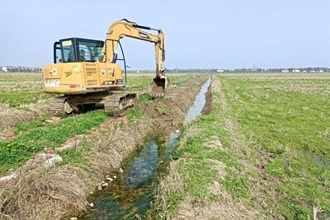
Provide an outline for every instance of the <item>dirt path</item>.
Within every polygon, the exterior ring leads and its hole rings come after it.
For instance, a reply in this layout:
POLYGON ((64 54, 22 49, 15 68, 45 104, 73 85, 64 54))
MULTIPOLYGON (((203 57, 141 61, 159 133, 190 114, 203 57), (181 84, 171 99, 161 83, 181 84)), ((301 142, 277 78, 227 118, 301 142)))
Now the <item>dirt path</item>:
POLYGON ((85 165, 71 163, 59 166, 53 166, 46 168, 37 166, 32 169, 22 169, 16 178, 13 179, 4 186, 0 195, 0 219, 60 219, 79 215, 89 207, 88 197, 91 192, 98 188, 102 188, 102 181, 106 176, 111 177, 122 171, 121 166, 127 155, 135 151, 145 138, 157 134, 163 134, 173 130, 182 128, 182 122, 186 113, 193 102, 195 97, 199 91, 202 84, 206 81, 207 77, 205 76, 198 81, 189 84, 185 86, 169 89, 167 98, 162 99, 151 102, 138 104, 136 108, 143 112, 144 120, 124 121, 118 122, 108 121, 79 139, 73 146, 78 152, 81 148, 80 143, 83 141, 88 141, 94 145, 86 157, 81 159, 86 161, 85 165))

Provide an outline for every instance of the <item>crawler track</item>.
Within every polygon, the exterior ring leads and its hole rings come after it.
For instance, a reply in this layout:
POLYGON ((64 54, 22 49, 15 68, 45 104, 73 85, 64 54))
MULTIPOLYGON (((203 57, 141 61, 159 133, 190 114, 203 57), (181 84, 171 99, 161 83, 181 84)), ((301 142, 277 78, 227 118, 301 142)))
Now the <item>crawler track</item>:
POLYGON ((107 114, 113 116, 121 116, 125 110, 133 106, 135 102, 137 94, 135 93, 115 93, 117 94, 110 95, 104 98, 104 109, 106 113, 107 114))
POLYGON ((50 101, 49 105, 47 109, 50 114, 59 115, 64 115, 66 114, 64 108, 64 104, 67 98, 68 97, 64 96, 62 97, 58 97, 51 100, 50 101))
POLYGON ((104 107, 104 111, 109 115, 117 117, 122 115, 125 110, 133 106, 136 100, 137 93, 133 93, 119 92, 121 93, 101 94, 97 94, 93 95, 89 94, 85 96, 86 95, 68 96, 58 97, 51 100, 47 109, 50 114, 57 115, 62 115, 75 114, 84 112, 84 106, 94 104, 99 107, 104 107))

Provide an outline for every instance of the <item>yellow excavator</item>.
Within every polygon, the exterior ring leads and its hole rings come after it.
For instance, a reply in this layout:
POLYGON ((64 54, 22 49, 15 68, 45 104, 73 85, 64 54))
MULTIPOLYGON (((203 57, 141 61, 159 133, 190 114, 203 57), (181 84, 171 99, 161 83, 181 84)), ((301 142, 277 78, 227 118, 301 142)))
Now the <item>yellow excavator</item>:
POLYGON ((107 114, 118 116, 126 109, 133 106, 137 95, 136 93, 120 92, 115 90, 123 90, 127 84, 126 63, 124 53, 120 41, 123 37, 130 37, 135 39, 154 43, 155 47, 156 68, 156 72, 150 94, 154 97, 163 97, 168 86, 169 81, 165 75, 165 68, 163 63, 165 59, 164 39, 164 35, 161 29, 156 29, 140 25, 134 22, 123 19, 110 24, 105 41, 79 38, 70 38, 62 39, 54 43, 53 49, 54 63, 43 66, 43 72, 44 92, 60 94, 63 95, 52 100, 49 110, 58 114, 69 114, 82 111, 91 106, 103 106, 107 114), (144 30, 155 31, 157 34, 150 33, 144 30), (124 74, 120 67, 123 66, 124 74))

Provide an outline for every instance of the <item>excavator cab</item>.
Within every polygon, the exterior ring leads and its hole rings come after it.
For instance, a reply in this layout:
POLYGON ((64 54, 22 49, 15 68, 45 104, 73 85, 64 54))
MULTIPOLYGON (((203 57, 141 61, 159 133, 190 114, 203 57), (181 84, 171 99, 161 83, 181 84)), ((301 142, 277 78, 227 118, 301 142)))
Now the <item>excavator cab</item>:
POLYGON ((59 63, 82 62, 93 62, 98 61, 101 57, 102 49, 104 45, 104 41, 97 40, 78 38, 69 38, 65 39, 62 39, 54 43, 54 63, 59 63))

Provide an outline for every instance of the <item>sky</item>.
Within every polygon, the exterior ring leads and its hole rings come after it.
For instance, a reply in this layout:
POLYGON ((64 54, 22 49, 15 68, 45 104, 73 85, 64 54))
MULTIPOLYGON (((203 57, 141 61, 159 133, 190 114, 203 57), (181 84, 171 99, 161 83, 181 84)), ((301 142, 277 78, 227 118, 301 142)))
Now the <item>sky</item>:
MULTIPOLYGON (((166 54, 165 67, 169 69, 180 68, 223 68, 227 69, 256 67, 267 68, 330 67, 330 0, 199 0, 128 0, 124 1, 100 0, 95 1, 87 0, 58 0, 54 1, 38 0, 0 0, 0 65, 41 67, 45 64, 53 63, 53 43, 63 38, 76 37, 104 40, 109 26, 112 22, 125 18, 142 25, 163 29, 165 36, 165 46, 166 54)), ((127 64, 133 69, 151 69, 155 68, 154 44, 124 37, 121 42, 124 50, 127 64)))

